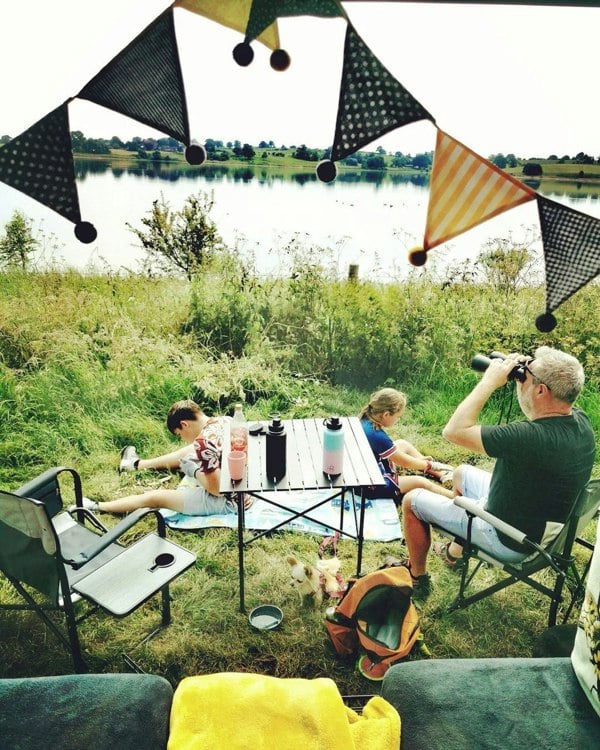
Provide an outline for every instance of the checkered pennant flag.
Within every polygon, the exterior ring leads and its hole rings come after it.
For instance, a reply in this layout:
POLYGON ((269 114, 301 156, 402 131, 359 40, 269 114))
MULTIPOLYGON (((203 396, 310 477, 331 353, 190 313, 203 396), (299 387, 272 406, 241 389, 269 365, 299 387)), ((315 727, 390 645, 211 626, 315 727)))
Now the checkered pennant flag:
POLYGON ((433 116, 408 92, 376 57, 349 22, 346 32, 344 54, 336 128, 331 154, 331 160, 322 161, 317 168, 317 175, 322 181, 329 182, 336 178, 335 162, 357 151, 364 146, 393 129, 424 119, 435 122, 433 116))
POLYGON ((542 197, 538 195, 537 201, 540 220, 545 261, 546 283, 546 313, 537 318, 536 325, 540 331, 550 331, 556 326, 556 320, 551 312, 600 273, 600 220, 542 197))
POLYGON ((75 234, 80 241, 88 243, 96 239, 96 229, 88 222, 82 222, 76 183, 69 126, 68 105, 66 102, 0 148, 0 180, 53 210, 75 224, 75 234))

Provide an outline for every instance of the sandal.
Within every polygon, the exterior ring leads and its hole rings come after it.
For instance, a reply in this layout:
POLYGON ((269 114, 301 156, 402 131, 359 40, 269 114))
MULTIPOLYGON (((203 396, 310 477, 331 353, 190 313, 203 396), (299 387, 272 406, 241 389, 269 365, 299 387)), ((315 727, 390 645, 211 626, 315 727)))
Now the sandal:
POLYGON ((432 549, 435 554, 440 557, 446 566, 452 568, 456 568, 461 566, 463 562, 463 557, 455 557, 449 553, 449 547, 451 542, 444 543, 442 542, 434 542, 432 549))

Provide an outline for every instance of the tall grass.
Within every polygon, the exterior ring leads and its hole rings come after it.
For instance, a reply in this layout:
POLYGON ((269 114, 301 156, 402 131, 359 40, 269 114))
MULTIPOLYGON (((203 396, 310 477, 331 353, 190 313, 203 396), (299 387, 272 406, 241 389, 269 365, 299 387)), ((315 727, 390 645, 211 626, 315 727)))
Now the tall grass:
MULTIPOLYGON (((467 366, 473 353, 495 349, 529 351, 543 342, 574 352, 584 363, 589 381, 581 402, 599 431, 599 287, 590 284, 559 310, 559 327, 549 336, 536 332, 533 319, 545 307, 541 288, 500 295, 486 285, 444 283, 419 274, 395 283, 345 282, 331 276, 321 254, 302 248, 297 252, 291 279, 263 279, 228 253, 218 258, 192 284, 169 278, 53 272, 0 274, 0 480, 10 490, 53 464, 70 465, 82 473, 85 494, 103 500, 158 483, 157 475, 117 475, 116 468, 120 447, 133 442, 143 455, 167 451, 175 443, 163 425, 167 408, 178 398, 192 397, 214 412, 230 412, 233 403, 243 398, 250 420, 278 411, 286 417, 357 413, 371 389, 388 383, 407 392, 410 406, 394 436, 404 435, 441 460, 484 460, 447 445, 440 437, 442 425, 478 377, 467 366)), ((318 538, 282 531, 253 544, 247 552, 247 605, 270 601, 284 608, 284 623, 278 631, 257 634, 237 608, 237 551, 234 531, 212 530, 201 533, 171 532, 172 538, 197 552, 198 564, 174 584, 173 625, 132 654, 144 669, 166 675, 174 684, 185 675, 228 669, 260 671, 281 676, 333 676, 346 694, 377 690, 357 674, 352 662, 338 658, 329 646, 322 623, 322 611, 301 605, 288 583, 287 552, 314 562, 318 538)), ((452 616, 441 614, 457 587, 454 574, 432 559, 435 591, 421 612, 424 637, 434 657, 528 655, 545 624, 547 604, 538 594, 516 587, 452 616)), ((70 672, 69 659, 36 619, 25 614, 1 613, 0 676, 70 672)), ((80 627, 93 669, 103 671, 122 670, 121 654, 144 636, 159 616, 151 604, 120 623, 103 616, 87 621, 80 627)), ((364 570, 373 570, 387 554, 400 554, 399 542, 386 544, 366 543, 364 570)), ((354 571, 355 545, 343 540, 340 553, 346 577, 354 571)), ((484 418, 492 422, 507 403, 500 394, 487 408, 484 418)), ((1 600, 12 597, 9 585, 0 582, 1 600)))

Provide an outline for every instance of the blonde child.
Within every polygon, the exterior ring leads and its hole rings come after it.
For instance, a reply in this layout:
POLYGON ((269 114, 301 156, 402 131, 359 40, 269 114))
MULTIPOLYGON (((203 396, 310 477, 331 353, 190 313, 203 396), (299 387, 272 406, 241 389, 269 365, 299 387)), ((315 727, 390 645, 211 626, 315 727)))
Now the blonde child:
POLYGON ((423 488, 450 498, 454 496, 453 492, 442 485, 421 475, 406 475, 398 476, 397 469, 400 467, 409 471, 422 472, 440 481, 446 481, 451 478, 452 467, 432 460, 432 457, 423 455, 409 441, 400 439, 393 442, 385 430, 393 426, 403 414, 406 404, 406 395, 390 387, 380 389, 372 394, 367 405, 362 409, 359 418, 374 455, 378 461, 387 485, 385 490, 375 489, 377 496, 392 496, 397 505, 401 502, 403 495, 412 489, 423 488))

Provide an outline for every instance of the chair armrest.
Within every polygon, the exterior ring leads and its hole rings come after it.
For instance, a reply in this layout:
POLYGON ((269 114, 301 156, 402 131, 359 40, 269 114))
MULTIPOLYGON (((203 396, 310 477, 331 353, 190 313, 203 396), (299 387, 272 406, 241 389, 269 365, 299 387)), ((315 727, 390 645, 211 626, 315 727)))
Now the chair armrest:
POLYGON ((58 482, 58 476, 65 472, 70 474, 74 484, 75 498, 78 503, 82 495, 82 486, 80 476, 76 470, 65 466, 58 466, 56 467, 51 467, 13 491, 13 494, 23 497, 28 497, 43 500, 49 487, 56 486, 58 482))
POLYGON ((460 496, 454 497, 454 503, 472 515, 479 517, 488 523, 494 528, 520 544, 524 544, 531 543, 524 533, 485 510, 471 499, 460 496))
POLYGON ((127 531, 148 515, 152 514, 156 515, 159 534, 162 538, 166 535, 164 518, 158 509, 152 508, 140 508, 127 515, 124 519, 106 533, 98 537, 96 541, 72 559, 63 559, 64 562, 70 565, 73 569, 77 570, 93 559, 101 552, 115 542, 127 531))

